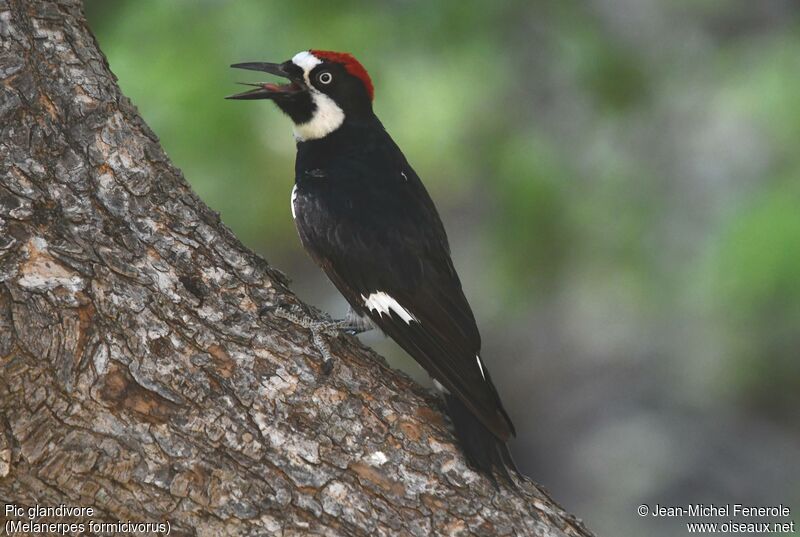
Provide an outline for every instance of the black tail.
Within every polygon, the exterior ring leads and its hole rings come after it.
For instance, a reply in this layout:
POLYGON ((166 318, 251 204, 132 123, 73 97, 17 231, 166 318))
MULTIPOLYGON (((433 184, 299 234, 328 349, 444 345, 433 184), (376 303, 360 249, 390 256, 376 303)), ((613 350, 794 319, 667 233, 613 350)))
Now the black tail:
POLYGON ((476 469, 488 476, 496 483, 494 476, 495 472, 503 477, 512 485, 516 487, 516 482, 511 478, 511 473, 521 476, 512 458, 505 441, 497 437, 474 416, 458 397, 450 394, 444 394, 449 415, 453 424, 462 449, 471 465, 476 469))

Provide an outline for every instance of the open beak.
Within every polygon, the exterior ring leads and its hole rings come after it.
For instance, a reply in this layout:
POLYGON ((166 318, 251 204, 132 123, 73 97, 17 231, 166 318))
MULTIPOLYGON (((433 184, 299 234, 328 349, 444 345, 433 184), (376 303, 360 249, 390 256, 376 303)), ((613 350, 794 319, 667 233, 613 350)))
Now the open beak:
POLYGON ((231 65, 232 68, 260 71, 289 79, 289 84, 259 83, 255 84, 251 83, 240 83, 255 88, 244 92, 232 95, 226 97, 226 99, 241 100, 266 99, 271 99, 277 96, 285 96, 300 92, 304 90, 304 85, 301 79, 297 79, 285 70, 282 64, 269 63, 265 62, 249 62, 245 63, 239 63, 231 65))

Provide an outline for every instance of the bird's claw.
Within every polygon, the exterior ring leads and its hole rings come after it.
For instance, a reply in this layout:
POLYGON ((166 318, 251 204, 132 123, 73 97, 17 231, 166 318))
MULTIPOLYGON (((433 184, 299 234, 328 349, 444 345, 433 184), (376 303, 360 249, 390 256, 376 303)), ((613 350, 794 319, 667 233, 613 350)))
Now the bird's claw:
POLYGON ((326 350, 328 355, 326 358, 323 352, 323 360, 321 364, 321 370, 322 374, 326 376, 330 375, 333 370, 334 366, 334 361, 332 356, 328 348, 321 346, 316 346, 321 353, 326 350))
POLYGON ((268 304, 264 305, 259 309, 258 314, 261 317, 273 314, 276 314, 277 310, 283 310, 295 308, 297 307, 289 303, 282 303, 268 304))
POLYGON ((323 357, 322 370, 323 374, 327 375, 332 371, 334 363, 333 357, 328 343, 323 336, 337 336, 340 332, 350 327, 345 321, 336 321, 328 319, 322 320, 315 319, 302 310, 300 306, 289 304, 275 304, 262 307, 259 311, 259 315, 266 315, 270 314, 287 320, 310 331, 314 345, 323 357))

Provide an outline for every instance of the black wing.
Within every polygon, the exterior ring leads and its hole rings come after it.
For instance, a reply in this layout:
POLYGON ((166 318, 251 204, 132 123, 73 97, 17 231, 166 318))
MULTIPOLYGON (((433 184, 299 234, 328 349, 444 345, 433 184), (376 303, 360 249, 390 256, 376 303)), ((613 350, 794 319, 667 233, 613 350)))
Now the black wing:
POLYGON ((451 260, 446 234, 434 205, 417 175, 406 163, 377 177, 363 166, 329 170, 322 176, 298 178, 297 199, 293 202, 296 209, 296 224, 304 246, 356 311, 367 315, 388 335, 413 357, 440 383, 455 396, 499 439, 507 440, 514 430, 485 367, 480 360, 480 336, 472 313, 451 260))

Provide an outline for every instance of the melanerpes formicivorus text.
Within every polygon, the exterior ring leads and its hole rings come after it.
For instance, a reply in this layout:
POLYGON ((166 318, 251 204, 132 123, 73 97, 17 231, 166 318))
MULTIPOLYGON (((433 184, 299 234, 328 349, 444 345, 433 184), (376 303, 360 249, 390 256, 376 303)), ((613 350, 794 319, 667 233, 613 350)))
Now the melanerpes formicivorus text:
POLYGON ((271 99, 293 122, 297 148, 295 184, 291 194, 291 211, 303 246, 348 301, 355 315, 369 319, 402 347, 432 376, 437 387, 443 392, 455 431, 471 464, 491 476, 494 470, 507 477, 515 467, 505 443, 516 434, 481 355, 480 335, 451 258, 446 233, 436 209, 420 179, 373 111, 373 83, 363 66, 350 54, 308 49, 281 64, 265 63, 240 63, 231 67, 267 72, 288 79, 288 84, 262 83, 229 99, 271 99))

